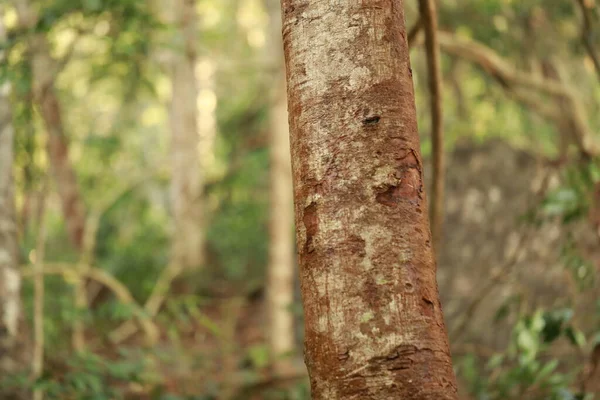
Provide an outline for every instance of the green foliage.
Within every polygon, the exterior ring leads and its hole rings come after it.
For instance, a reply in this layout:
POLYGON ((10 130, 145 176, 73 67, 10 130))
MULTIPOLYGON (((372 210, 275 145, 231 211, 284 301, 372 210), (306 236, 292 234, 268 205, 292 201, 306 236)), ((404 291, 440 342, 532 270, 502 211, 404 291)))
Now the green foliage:
POLYGON ((540 310, 532 314, 523 316, 514 326, 508 348, 505 353, 497 353, 488 359, 484 366, 473 353, 460 360, 458 373, 468 383, 469 391, 480 400, 519 399, 523 398, 545 400, 582 399, 582 395, 570 389, 579 371, 574 370, 565 372, 558 359, 547 359, 552 345, 561 338, 564 338, 577 348, 581 347, 585 342, 585 336, 570 323, 574 312, 569 309, 554 309, 545 311, 540 310))
POLYGON ((111 273, 127 286, 138 301, 144 301, 152 289, 157 278, 162 270, 168 263, 169 236, 165 228, 169 224, 168 217, 160 208, 150 203, 148 197, 133 190, 124 196, 107 212, 102 220, 98 234, 97 256, 102 267, 111 273))
MULTIPOLYGON (((150 2, 142 0, 34 0, 40 18, 33 30, 10 26, 8 40, 0 45, 9 57, 0 66, 0 83, 12 82, 13 121, 16 129, 16 174, 19 209, 40 185, 40 177, 50 170, 45 153, 46 131, 33 104, 29 40, 35 35, 45 36, 60 68, 55 84, 70 145, 70 155, 87 208, 93 209, 107 196, 146 172, 161 171, 129 189, 101 216, 93 264, 118 278, 140 304, 145 301, 169 259, 171 231, 169 186, 163 170, 169 170, 168 112, 169 82, 157 59, 165 48, 182 51, 170 44, 174 27, 162 25, 150 2)), ((185 278, 202 291, 223 293, 222 285, 238 297, 263 285, 267 260, 269 206, 268 197, 269 163, 267 121, 271 99, 266 95, 274 84, 271 67, 264 64, 265 48, 250 44, 249 37, 261 38, 264 15, 252 15, 260 29, 252 33, 244 24, 241 10, 254 0, 199 0, 198 55, 216 65, 217 128, 213 161, 206 169, 207 264, 202 272, 185 278)), ((121 399, 130 381, 153 387, 152 400, 217 399, 221 388, 221 353, 236 353, 248 380, 255 379, 269 363, 266 345, 259 340, 238 349, 220 318, 207 311, 223 300, 190 295, 169 297, 157 320, 164 342, 151 355, 124 351, 118 357, 91 355, 69 358, 71 326, 75 320, 83 320, 94 340, 103 339, 118 323, 131 319, 135 311, 104 292, 87 313, 73 306, 73 284, 59 276, 46 278, 45 347, 52 363, 37 385, 44 388, 48 399, 121 399), (192 395, 177 393, 155 383, 147 368, 154 356, 161 361, 167 376, 183 368, 204 386, 192 395)), ((579 16, 572 0, 452 0, 439 2, 441 29, 469 36, 489 46, 521 70, 531 73, 526 55, 537 61, 551 54, 565 63, 569 80, 593 115, 600 92, 585 72, 579 36, 579 16), (546 14, 535 32, 527 32, 527 22, 542 11, 546 14)), ((552 351, 558 343, 571 343, 573 355, 583 351, 586 335, 575 327, 572 309, 555 307, 522 316, 514 325, 508 349, 485 360, 472 355, 461 361, 458 372, 478 399, 582 399, 572 389, 574 374, 552 351)), ((444 79, 458 83, 445 85, 444 101, 447 150, 464 137, 478 143, 497 137, 546 157, 556 155, 556 128, 511 99, 483 69, 443 55, 444 79)), ((568 229, 587 217, 594 200, 589 193, 600 177, 597 161, 567 168, 561 176, 561 186, 550 193, 533 216, 537 224, 560 219, 565 233, 561 259, 582 290, 593 289, 597 283, 595 266, 585 256, 568 229)), ((49 202, 47 260, 78 262, 78 252, 68 244, 61 213, 53 192, 49 202)), ((421 56, 416 50, 412 53, 424 154, 430 155, 428 98, 421 56)), ((525 296, 512 296, 495 312, 495 325, 508 324, 527 306, 525 296)), ((307 383, 265 391, 264 399, 309 399, 307 383)), ((29 225, 23 227, 21 258, 28 261, 35 246, 35 210, 30 210, 29 225)), ((32 289, 28 281, 23 297, 29 321, 32 317, 32 289)), ((588 346, 600 342, 600 324, 593 333, 586 330, 588 346)), ((24 375, 11 383, 21 387, 31 384, 24 375)), ((590 117, 592 131, 599 131, 600 120, 590 117)), ((299 304, 292 304, 289 309, 299 313, 299 304)), ((560 304, 574 304, 573 298, 560 304)))
POLYGON ((28 389, 42 389, 47 399, 54 400, 116 400, 125 399, 125 393, 128 389, 128 385, 138 383, 150 383, 145 376, 146 365, 143 359, 131 362, 131 358, 113 360, 93 354, 86 353, 75 356, 64 361, 64 365, 56 366, 52 369, 47 369, 42 377, 32 384, 24 374, 6 379, 1 383, 6 387, 22 387, 28 389))
POLYGON ((571 165, 562 171, 563 181, 561 187, 548 194, 542 205, 543 215, 548 218, 557 217, 561 217, 564 224, 579 220, 587 215, 594 199, 593 198, 593 191, 594 187, 600 180, 600 160, 593 160, 579 164, 571 165))

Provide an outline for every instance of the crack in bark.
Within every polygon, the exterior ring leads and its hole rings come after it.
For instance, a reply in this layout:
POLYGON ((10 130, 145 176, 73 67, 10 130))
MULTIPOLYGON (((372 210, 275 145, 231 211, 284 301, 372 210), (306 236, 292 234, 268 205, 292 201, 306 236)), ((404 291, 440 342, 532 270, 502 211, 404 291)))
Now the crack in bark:
POLYGON ((398 182, 394 184, 385 184, 378 187, 376 198, 377 202, 386 206, 394 207, 403 201, 409 201, 418 204, 422 198, 423 189, 422 174, 419 159, 415 151, 411 149, 400 149, 405 152, 395 157, 398 162, 397 170, 392 178, 398 182))
POLYGON ((304 247, 304 251, 308 253, 312 253, 315 249, 314 244, 314 237, 318 232, 318 222, 317 209, 317 205, 313 200, 304 210, 303 222, 306 230, 306 239, 304 247))
POLYGON ((362 121, 363 125, 368 126, 376 125, 380 122, 381 116, 377 115, 373 115, 375 116, 368 117, 366 118, 362 121))

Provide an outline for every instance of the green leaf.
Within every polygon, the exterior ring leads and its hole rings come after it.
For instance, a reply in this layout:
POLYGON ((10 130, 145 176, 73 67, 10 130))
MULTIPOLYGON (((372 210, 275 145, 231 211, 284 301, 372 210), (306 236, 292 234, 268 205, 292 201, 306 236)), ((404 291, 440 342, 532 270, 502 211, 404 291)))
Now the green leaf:
POLYGON ((539 372, 536 378, 537 381, 541 381, 543 380, 551 374, 552 374, 557 367, 559 363, 558 360, 554 359, 556 360, 552 360, 546 364, 542 368, 539 372))
POLYGON ((248 350, 248 355, 253 365, 257 368, 263 368, 267 366, 269 362, 269 353, 267 347, 263 345, 253 345, 248 350))
POLYGON ((490 359, 487 364, 487 368, 491 370, 495 369, 500 366, 504 362, 504 358, 505 358, 504 354, 494 354, 490 359))
POLYGON ((571 343, 575 346, 580 348, 584 346, 586 342, 585 336, 584 333, 579 330, 578 330, 571 326, 570 326, 565 329, 565 334, 571 343))

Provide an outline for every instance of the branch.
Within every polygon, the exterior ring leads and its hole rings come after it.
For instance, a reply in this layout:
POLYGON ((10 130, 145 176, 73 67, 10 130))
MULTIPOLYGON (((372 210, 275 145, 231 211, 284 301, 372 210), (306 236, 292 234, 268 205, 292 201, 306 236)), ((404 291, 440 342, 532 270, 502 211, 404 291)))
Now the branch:
POLYGON ((433 246, 437 254, 440 254, 440 248, 443 229, 444 211, 444 190, 445 172, 443 120, 442 99, 442 79, 440 53, 440 48, 438 38, 438 24, 435 0, 419 0, 420 18, 425 29, 425 44, 427 56, 427 65, 429 82, 431 118, 432 162, 432 200, 430 204, 430 220, 433 246))
MULTIPOLYGON (((162 271, 151 293, 144 306, 145 313, 152 318, 156 316, 162 305, 173 281, 183 272, 183 268, 177 264, 171 263, 162 271)), ((137 327, 129 321, 127 321, 118 327, 110 334, 111 340, 113 343, 118 344, 126 340, 137 331, 137 327)))
POLYGON ((582 13, 583 24, 582 26, 581 39, 583 44, 586 49, 589 56, 592 60, 595 68, 596 73, 600 80, 600 58, 594 45, 593 36, 592 25, 592 21, 590 13, 591 9, 594 5, 587 5, 585 0, 576 0, 582 13))
MULTIPOLYGON (((585 155, 593 155, 597 152, 595 144, 590 142, 593 136, 587 121, 585 110, 577 94, 563 83, 543 78, 524 72, 515 69, 506 61, 489 48, 477 42, 448 33, 440 32, 439 36, 440 46, 444 52, 466 59, 478 65, 491 76, 497 80, 506 90, 521 91, 528 89, 553 97, 555 101, 564 101, 564 107, 556 108, 561 112, 552 120, 557 121, 558 115, 562 115, 561 121, 570 120, 578 140, 577 145, 581 153, 585 155)), ((537 111, 547 108, 541 104, 533 110, 537 111)), ((529 96, 529 100, 523 104, 531 106, 533 100, 529 96)), ((523 95, 514 96, 519 100, 523 99, 523 95)))
MULTIPOLYGON (((47 234, 46 223, 46 217, 47 177, 45 177, 42 184, 41 194, 38 207, 38 233, 36 241, 36 247, 34 264, 33 268, 34 298, 34 318, 33 316, 34 334, 32 364, 32 376, 35 382, 42 377, 43 372, 44 358, 44 344, 45 340, 44 333, 44 305, 45 301, 44 272, 44 263, 47 234)), ((43 389, 36 387, 33 391, 33 400, 42 400, 44 396, 43 389)))
POLYGON ((415 44, 418 35, 423 27, 423 18, 421 15, 409 31, 407 38, 409 49, 413 47, 415 44))
MULTIPOLYGON (((153 323, 151 319, 141 308, 137 303, 125 285, 109 274, 98 268, 87 266, 80 271, 76 271, 73 264, 65 263, 50 263, 45 265, 44 274, 49 275, 61 275, 67 280, 77 279, 79 276, 88 278, 100 283, 110 289, 121 303, 132 307, 137 320, 141 328, 144 332, 150 345, 154 344, 158 340, 159 334, 158 327, 153 323)), ((28 267, 23 267, 23 276, 26 277, 33 275, 33 271, 28 267)))

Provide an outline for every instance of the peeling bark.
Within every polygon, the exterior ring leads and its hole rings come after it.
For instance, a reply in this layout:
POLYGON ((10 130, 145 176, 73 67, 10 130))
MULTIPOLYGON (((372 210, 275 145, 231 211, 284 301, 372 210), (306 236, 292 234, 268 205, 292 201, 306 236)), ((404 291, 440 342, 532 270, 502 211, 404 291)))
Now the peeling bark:
POLYGON ((416 118, 415 103, 402 0, 391 0, 318 2, 305 0, 282 0, 283 33, 287 70, 289 119, 290 123, 296 222, 305 318, 305 351, 313 399, 458 399, 436 280, 436 269, 431 240, 416 118))
POLYGON ((185 269, 199 268, 203 261, 204 239, 202 206, 203 174, 201 168, 199 148, 200 138, 198 127, 198 109, 197 104, 198 86, 195 74, 196 60, 196 16, 195 1, 186 0, 164 1, 164 10, 170 24, 175 26, 174 48, 168 56, 167 67, 171 78, 172 94, 170 109, 170 123, 172 138, 172 170, 171 193, 174 223, 174 232, 172 240, 172 255, 174 263, 185 269))
POLYGON ((270 113, 270 229, 267 295, 269 318, 269 345, 275 373, 280 375, 286 373, 290 366, 289 357, 295 348, 294 333, 294 318, 290 308, 294 300, 294 246, 292 232, 294 214, 291 166, 289 147, 289 132, 285 82, 283 74, 283 52, 281 40, 281 23, 280 8, 277 0, 269 2, 270 26, 269 55, 279 72, 273 90, 275 94, 270 113))
MULTIPOLYGON (((18 269, 17 225, 14 198, 14 183, 12 170, 14 158, 13 149, 14 131, 12 125, 11 107, 9 99, 10 93, 10 86, 8 82, 0 83, 0 380, 23 370, 25 366, 23 319, 20 296, 21 284, 21 275, 18 269)), ((8 392, 0 387, 0 399, 26 399, 25 394, 8 392)), ((0 13, 0 41, 4 40, 4 30, 2 24, 2 13, 0 13)), ((4 54, 0 49, 0 62, 3 61, 4 54)))

